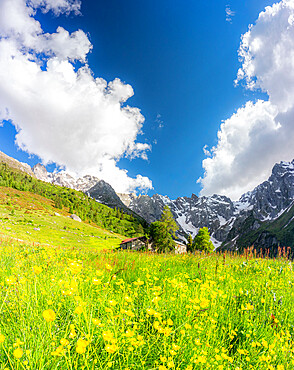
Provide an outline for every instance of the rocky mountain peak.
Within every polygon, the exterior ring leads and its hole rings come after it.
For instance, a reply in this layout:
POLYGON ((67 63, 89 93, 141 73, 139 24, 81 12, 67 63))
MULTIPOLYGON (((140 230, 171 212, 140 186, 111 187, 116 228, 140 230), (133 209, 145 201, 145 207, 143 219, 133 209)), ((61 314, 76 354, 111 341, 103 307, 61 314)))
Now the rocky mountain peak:
POLYGON ((82 177, 76 178, 65 171, 55 172, 52 173, 47 171, 46 167, 38 162, 32 169, 35 176, 40 180, 51 183, 56 185, 68 187, 77 190, 86 192, 96 184, 99 180, 96 176, 86 175, 82 177))
POLYGON ((92 187, 88 190, 88 194, 93 198, 94 198, 98 201, 102 202, 107 205, 113 208, 119 205, 121 205, 121 207, 125 207, 118 196, 110 185, 103 180, 100 180, 92 187))
POLYGON ((261 223, 267 220, 274 220, 282 214, 293 203, 294 197, 294 160, 291 162, 282 162, 274 166, 270 178, 258 186, 253 190, 242 195, 239 201, 234 202, 226 196, 215 194, 208 196, 197 197, 194 193, 189 197, 179 197, 175 200, 171 200, 169 197, 156 194, 150 197, 146 196, 133 197, 128 204, 129 207, 144 218, 149 222, 153 222, 160 219, 165 204, 169 206, 179 227, 178 236, 184 239, 188 232, 194 236, 198 231, 200 227, 207 226, 209 229, 215 246, 219 246, 222 242, 226 240, 230 232, 236 225, 240 228, 248 217, 252 217, 255 220, 252 225, 253 230, 259 229, 261 223))
MULTIPOLYGON (((294 160, 292 160, 292 162, 281 161, 280 163, 275 164, 272 170, 272 175, 270 175, 276 177, 280 177, 282 176, 286 173, 294 172, 294 160)), ((270 181, 270 178, 269 179, 270 181)))
POLYGON ((46 167, 40 163, 39 163, 34 166, 33 166, 32 170, 36 177, 41 180, 44 181, 48 181, 48 173, 46 167))
POLYGON ((291 204, 294 198, 294 160, 291 162, 281 162, 274 165, 271 175, 268 180, 265 181, 256 187, 253 191, 245 193, 235 205, 240 208, 240 211, 247 212, 252 210, 254 217, 262 221, 275 219, 291 204))

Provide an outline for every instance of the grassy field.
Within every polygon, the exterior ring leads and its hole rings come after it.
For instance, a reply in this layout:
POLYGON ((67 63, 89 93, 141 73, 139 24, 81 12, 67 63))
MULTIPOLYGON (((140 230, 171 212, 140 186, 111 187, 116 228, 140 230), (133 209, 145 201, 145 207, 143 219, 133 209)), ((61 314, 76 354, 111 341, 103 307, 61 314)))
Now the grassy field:
POLYGON ((188 369, 294 369, 293 327, 294 321, 293 279, 292 262, 282 258, 275 260, 257 259, 251 256, 195 255, 159 255, 131 252, 101 252, 101 248, 61 247, 43 246, 2 239, 0 246, 0 369, 119 369, 123 370, 140 369, 149 370, 188 369))
POLYGON ((96 225, 77 221, 71 219, 66 211, 54 208, 54 203, 50 200, 38 195, 27 192, 23 192, 10 188, 0 187, 0 233, 29 242, 38 242, 38 243, 71 247, 81 246, 81 248, 90 247, 106 249, 118 247, 121 240, 125 237, 100 228, 96 225))

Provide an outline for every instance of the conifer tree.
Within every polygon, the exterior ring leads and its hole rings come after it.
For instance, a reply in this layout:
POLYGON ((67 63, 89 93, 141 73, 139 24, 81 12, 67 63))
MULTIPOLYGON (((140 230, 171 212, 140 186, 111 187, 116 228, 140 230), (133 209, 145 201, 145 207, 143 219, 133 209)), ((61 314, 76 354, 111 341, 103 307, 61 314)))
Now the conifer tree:
POLYGON ((190 233, 187 238, 187 251, 189 252, 193 251, 192 250, 193 239, 190 233))
POLYGON ((178 227, 174 219, 170 209, 168 206, 165 206, 160 220, 152 223, 149 228, 149 232, 152 239, 155 247, 158 252, 164 252, 173 251, 175 248, 175 243, 173 239, 178 228, 178 227))
POLYGON ((144 234, 144 229, 142 225, 140 224, 139 223, 136 229, 137 234, 145 235, 144 234))
POLYGON ((174 219, 171 211, 169 207, 166 205, 163 210, 160 221, 162 223, 166 226, 168 232, 174 237, 175 237, 175 233, 178 229, 178 227, 174 219))
POLYGON ((192 251, 198 250, 207 252, 211 252, 215 249, 214 248, 213 244, 210 239, 210 235, 207 227, 204 227, 199 229, 198 233, 195 237, 193 241, 192 247, 192 251))
POLYGON ((175 249, 175 243, 165 224, 159 221, 156 221, 150 224, 149 233, 152 239, 153 243, 154 246, 157 252, 162 253, 172 251, 175 249))

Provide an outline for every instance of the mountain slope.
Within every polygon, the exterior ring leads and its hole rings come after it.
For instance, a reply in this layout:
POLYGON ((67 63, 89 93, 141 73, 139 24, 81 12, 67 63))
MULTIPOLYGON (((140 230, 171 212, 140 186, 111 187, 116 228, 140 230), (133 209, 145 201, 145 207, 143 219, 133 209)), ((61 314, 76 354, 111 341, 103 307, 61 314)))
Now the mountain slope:
POLYGON ((144 223, 141 223, 139 218, 136 218, 131 215, 126 214, 121 211, 119 212, 95 201, 82 192, 44 182, 36 179, 21 171, 12 169, 4 164, 0 164, 0 186, 5 187, 9 187, 21 191, 25 191, 42 196, 54 202, 55 207, 62 210, 63 209, 70 213, 75 213, 84 221, 90 221, 103 228, 115 232, 131 237, 142 234, 144 223))
POLYGON ((268 180, 259 185, 251 192, 247 193, 241 197, 239 202, 236 202, 236 206, 242 208, 233 224, 231 229, 222 245, 222 249, 241 249, 253 245, 259 249, 263 249, 272 248, 276 251, 278 245, 285 246, 291 246, 294 250, 293 224, 294 208, 294 161, 290 162, 281 162, 273 167, 272 173, 268 180))
POLYGON ((111 186, 103 180, 99 180, 94 186, 89 189, 87 193, 93 198, 102 203, 112 208, 116 208, 115 207, 126 210, 128 209, 126 205, 123 203, 114 190, 111 186))
POLYGON ((261 221, 257 220, 252 211, 247 216, 247 217, 240 222, 235 223, 229 233, 226 240, 223 243, 220 249, 225 250, 240 250, 240 251, 249 246, 253 246, 257 249, 267 250, 268 249, 275 255, 279 246, 291 247, 293 255, 294 247, 294 205, 292 204, 277 218, 273 220, 261 221))
POLYGON ((124 236, 102 229, 93 224, 75 221, 66 210, 59 210, 54 207, 54 202, 43 197, 29 192, 24 192, 5 187, 0 187, 0 232, 1 236, 8 236, 29 243, 36 242, 42 244, 47 244, 57 246, 63 246, 75 248, 80 248, 93 247, 101 249, 117 248, 124 236))
POLYGON ((36 164, 32 169, 34 174, 39 180, 50 183, 56 185, 73 189, 84 192, 89 196, 93 198, 100 203, 105 205, 113 209, 120 209, 125 213, 130 215, 137 219, 144 227, 147 227, 147 224, 144 218, 143 218, 124 204, 111 186, 103 180, 99 180, 97 177, 88 175, 79 178, 75 178, 66 172, 64 171, 53 173, 48 172, 44 166, 40 164, 36 164))
POLYGON ((273 220, 280 216, 289 206, 292 202, 294 198, 294 160, 291 162, 281 162, 273 167, 271 175, 268 180, 259 185, 251 192, 244 194, 236 204, 243 205, 242 209, 249 210, 253 210, 254 216, 261 221, 269 220, 273 220))
MULTIPOLYGON (((213 235, 218 232, 219 228, 225 223, 231 220, 235 212, 235 208, 233 202, 228 198, 224 196, 214 195, 210 197, 198 197, 194 194, 190 197, 180 197, 175 200, 171 200, 166 196, 156 194, 151 197, 144 195, 137 197, 133 196, 130 200, 129 207, 144 218, 149 222, 153 222, 160 219, 165 204, 169 206, 179 227, 178 235, 184 240, 184 237, 189 233, 194 236, 198 233, 199 228, 205 226, 209 227, 210 231, 213 235)), ((226 234, 226 229, 223 230, 217 234, 220 240, 222 240, 226 234)))

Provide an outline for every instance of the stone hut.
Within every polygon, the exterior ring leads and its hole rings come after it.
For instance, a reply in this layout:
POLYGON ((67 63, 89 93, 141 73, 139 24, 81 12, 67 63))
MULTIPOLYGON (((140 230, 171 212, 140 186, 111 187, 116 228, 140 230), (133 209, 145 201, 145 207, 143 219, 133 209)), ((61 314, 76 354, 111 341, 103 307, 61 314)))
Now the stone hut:
POLYGON ((185 244, 178 241, 175 241, 176 244, 175 249, 175 254, 180 254, 187 253, 187 246, 185 244))
POLYGON ((147 245, 148 241, 146 237, 144 236, 141 237, 131 238, 123 240, 120 244, 120 248, 123 249, 136 250, 136 251, 141 249, 145 247, 147 245))

